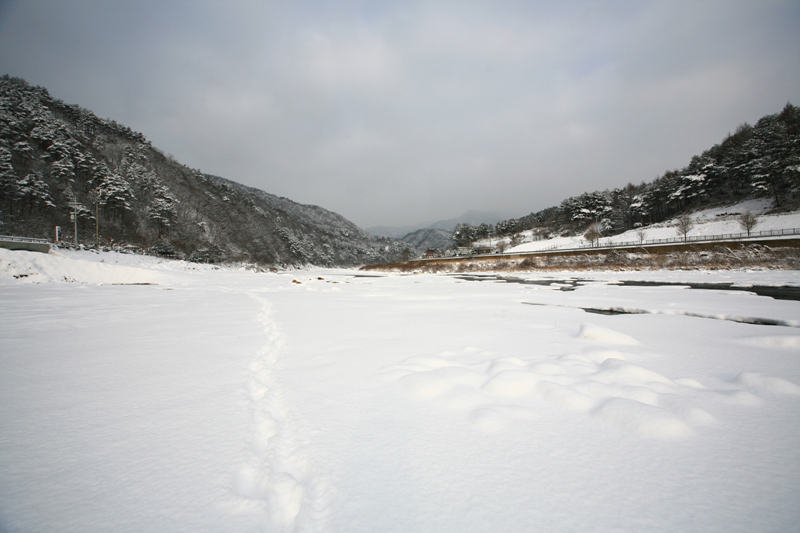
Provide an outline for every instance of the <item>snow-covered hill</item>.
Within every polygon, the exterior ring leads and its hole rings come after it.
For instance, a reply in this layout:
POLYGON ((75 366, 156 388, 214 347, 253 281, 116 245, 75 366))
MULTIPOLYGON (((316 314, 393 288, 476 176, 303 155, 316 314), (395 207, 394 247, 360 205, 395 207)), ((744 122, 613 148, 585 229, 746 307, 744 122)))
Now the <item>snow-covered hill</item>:
POLYGON ((429 249, 434 249, 445 250, 451 247, 453 243, 452 238, 452 231, 448 231, 441 229, 421 229, 403 236, 401 240, 408 243, 415 248, 418 254, 423 254, 429 249))
MULTIPOLYGON (((768 199, 755 199, 724 207, 718 207, 696 211, 690 214, 694 225, 686 236, 694 237, 744 233, 736 216, 746 210, 759 215, 757 226, 753 230, 754 232, 763 231, 800 228, 800 212, 764 214, 772 209, 773 201, 768 199)), ((624 243, 636 243, 653 240, 682 238, 675 226, 677 220, 673 219, 660 223, 641 227, 642 234, 641 238, 637 230, 631 230, 609 237, 604 237, 599 240, 599 245, 610 245, 624 243)), ((534 231, 525 231, 520 236, 523 243, 513 247, 506 248, 506 253, 536 251, 540 250, 579 247, 591 244, 584 236, 563 237, 541 240, 534 240, 534 231)), ((509 242, 511 238, 504 238, 502 242, 509 242)), ((480 244, 488 244, 488 241, 479 241, 480 244)), ((492 243, 496 245, 499 240, 495 239, 492 243)))
POLYGON ((400 259, 406 245, 390 239, 370 236, 343 217, 321 207, 302 204, 186 167, 150 144, 143 135, 110 120, 101 119, 88 110, 53 99, 45 89, 28 85, 24 80, 0 76, 0 234, 53 239, 56 225, 61 228, 64 241, 78 240, 81 244, 134 246, 150 253, 190 258, 197 262, 246 261, 264 266, 352 266, 400 259), (70 217, 77 216, 77 228, 70 217))

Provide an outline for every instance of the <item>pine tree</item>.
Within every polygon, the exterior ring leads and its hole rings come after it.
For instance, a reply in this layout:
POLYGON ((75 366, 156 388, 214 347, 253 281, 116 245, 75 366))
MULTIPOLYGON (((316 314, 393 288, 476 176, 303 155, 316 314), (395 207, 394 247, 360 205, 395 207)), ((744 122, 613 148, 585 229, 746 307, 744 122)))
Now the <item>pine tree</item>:
POLYGON ((178 201, 172 194, 167 187, 162 185, 154 191, 154 199, 148 208, 148 217, 151 221, 156 223, 158 231, 158 238, 162 237, 163 233, 169 228, 173 220, 178 215, 175 207, 178 201))
POLYGON ((13 203, 18 197, 18 192, 17 177, 11 162, 12 156, 11 152, 6 145, 0 144, 0 200, 5 200, 9 215, 13 215, 13 203))
POLYGON ((109 172, 107 168, 103 168, 100 175, 100 182, 97 188, 101 204, 106 212, 110 217, 112 221, 120 220, 124 212, 132 210, 131 201, 136 198, 128 183, 124 178, 117 173, 109 172))
POLYGON ((29 211, 33 210, 34 206, 50 208, 57 208, 50 193, 50 188, 39 173, 34 172, 17 181, 17 196, 23 203, 27 202, 29 211))

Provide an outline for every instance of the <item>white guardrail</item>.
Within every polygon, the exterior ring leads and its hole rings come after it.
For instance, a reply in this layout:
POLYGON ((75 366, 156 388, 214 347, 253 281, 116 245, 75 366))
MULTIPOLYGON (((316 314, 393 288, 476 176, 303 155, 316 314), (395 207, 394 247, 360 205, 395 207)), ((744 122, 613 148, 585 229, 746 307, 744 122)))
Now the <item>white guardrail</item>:
POLYGON ((47 239, 33 238, 22 237, 14 236, 8 236, 0 235, 0 241, 13 242, 31 243, 42 244, 51 244, 47 239))
POLYGON ((662 244, 675 243, 698 242, 711 242, 725 240, 743 240, 761 237, 768 237, 792 235, 800 235, 800 228, 760 231, 752 231, 749 235, 745 232, 704 236, 681 237, 662 239, 653 239, 641 241, 633 241, 609 243, 596 246, 589 244, 585 244, 567 249, 610 248, 629 246, 638 246, 646 244, 662 244))
MULTIPOLYGON (((596 246, 589 243, 582 245, 562 248, 555 245, 533 251, 505 252, 501 254, 472 254, 468 256, 460 255, 451 257, 478 257, 512 255, 533 255, 554 250, 563 251, 594 249, 594 250, 611 249, 622 247, 677 243, 708 242, 734 240, 745 240, 763 237, 772 237, 800 235, 800 228, 793 228, 780 230, 752 231, 749 235, 745 232, 704 236, 695 236, 684 238, 680 237, 663 239, 652 239, 640 241, 631 241, 602 244, 596 246)), ((448 257, 440 257, 436 258, 423 258, 423 260, 436 259, 444 259, 448 257)))

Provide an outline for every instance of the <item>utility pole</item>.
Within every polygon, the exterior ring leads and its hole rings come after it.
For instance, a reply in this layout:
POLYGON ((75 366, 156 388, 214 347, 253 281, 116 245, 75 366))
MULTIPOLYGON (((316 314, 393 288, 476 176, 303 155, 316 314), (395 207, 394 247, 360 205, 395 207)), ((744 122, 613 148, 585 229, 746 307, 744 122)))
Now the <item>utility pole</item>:
POLYGON ((77 199, 74 193, 70 187, 68 187, 65 192, 69 199, 69 205, 73 210, 71 217, 71 219, 74 223, 74 238, 76 249, 78 246, 78 208, 82 205, 76 201, 77 199))
POLYGON ((95 219, 96 223, 95 232, 95 248, 99 250, 99 212, 100 194, 98 188, 90 192, 89 196, 95 206, 95 219))
POLYGON ((81 205, 77 202, 72 201, 68 204, 73 208, 73 213, 71 217, 74 222, 74 239, 76 247, 78 246, 78 221, 77 208, 81 205))

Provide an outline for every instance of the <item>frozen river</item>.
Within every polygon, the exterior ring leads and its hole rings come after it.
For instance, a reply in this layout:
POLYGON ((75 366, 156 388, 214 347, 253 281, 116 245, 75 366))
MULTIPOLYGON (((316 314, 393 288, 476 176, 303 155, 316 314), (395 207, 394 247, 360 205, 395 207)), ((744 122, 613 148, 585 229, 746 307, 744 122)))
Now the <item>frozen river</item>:
POLYGON ((686 285, 623 285, 620 281, 800 286, 799 272, 683 272, 514 274, 536 283, 477 282, 444 275, 365 276, 340 270, 257 273, 113 254, 66 253, 61 256, 0 251, 0 531, 310 531, 351 532, 588 531, 791 531, 800 520, 800 302, 760 296, 748 290, 689 289, 686 285), (617 309, 621 314, 588 313, 583 309, 617 309), (741 318, 756 318, 780 325, 748 323, 741 318))

